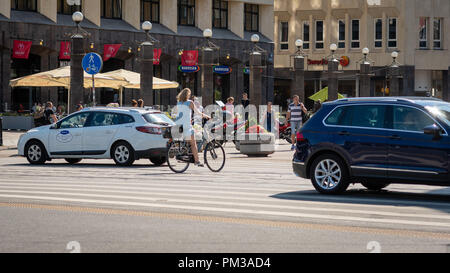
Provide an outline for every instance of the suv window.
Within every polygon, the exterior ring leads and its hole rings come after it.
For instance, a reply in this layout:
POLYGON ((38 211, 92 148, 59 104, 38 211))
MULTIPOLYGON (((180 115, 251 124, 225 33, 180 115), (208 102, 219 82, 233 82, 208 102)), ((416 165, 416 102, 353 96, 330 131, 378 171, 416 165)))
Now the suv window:
POLYGON ((100 112, 96 112, 92 114, 92 115, 90 122, 87 126, 91 127, 96 126, 104 126, 119 125, 120 123, 120 119, 118 114, 112 113, 100 112))
POLYGON ((393 111, 393 129, 398 130, 410 131, 423 132, 423 129, 427 126, 432 125, 436 122, 433 119, 423 112, 418 109, 410 107, 400 106, 394 106, 393 111))
POLYGON ((124 124, 131 123, 135 122, 134 118, 131 116, 123 114, 119 114, 120 119, 119 120, 120 124, 124 124))
POLYGON ((351 121, 351 116, 347 113, 349 113, 348 108, 350 107, 338 107, 331 113, 325 121, 326 125, 342 125, 340 126, 350 125, 351 121))
POLYGON ((89 112, 86 112, 82 113, 76 114, 63 120, 59 122, 57 127, 58 129, 75 128, 80 128, 84 127, 85 124, 88 117, 90 113, 89 112))
POLYGON ((352 119, 351 126, 357 127, 376 128, 387 128, 386 123, 385 114, 386 116, 386 106, 382 105, 358 105, 352 106, 350 108, 352 112, 352 119))

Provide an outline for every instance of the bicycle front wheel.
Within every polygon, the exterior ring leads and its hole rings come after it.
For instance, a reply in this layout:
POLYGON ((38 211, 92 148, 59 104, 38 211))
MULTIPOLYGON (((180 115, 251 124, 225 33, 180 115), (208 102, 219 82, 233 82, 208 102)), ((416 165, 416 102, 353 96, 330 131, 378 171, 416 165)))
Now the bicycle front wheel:
POLYGON ((187 155, 180 146, 180 144, 178 143, 172 143, 169 148, 167 154, 167 163, 169 167, 173 172, 177 173, 181 173, 185 172, 188 168, 190 163, 186 160, 188 156, 187 155))
POLYGON ((204 151, 204 159, 205 163, 210 170, 214 172, 220 172, 223 168, 225 164, 225 158, 226 160, 224 148, 219 143, 213 142, 209 142, 211 143, 208 143, 204 151))

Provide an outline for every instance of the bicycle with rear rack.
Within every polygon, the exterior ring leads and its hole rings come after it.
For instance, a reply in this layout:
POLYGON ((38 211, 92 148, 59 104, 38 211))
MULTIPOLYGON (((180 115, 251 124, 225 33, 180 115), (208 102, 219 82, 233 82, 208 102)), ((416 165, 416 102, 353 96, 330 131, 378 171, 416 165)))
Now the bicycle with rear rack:
MULTIPOLYGON (((186 171, 191 163, 195 163, 194 158, 189 141, 184 140, 182 136, 182 126, 177 126, 181 137, 179 139, 172 136, 170 127, 165 133, 163 137, 169 139, 168 143, 167 160, 168 165, 171 170, 176 173, 182 173, 186 171)), ((203 131, 202 141, 197 142, 199 157, 203 151, 204 162, 209 169, 214 172, 220 172, 225 165, 226 158, 224 148, 205 128, 203 131)))

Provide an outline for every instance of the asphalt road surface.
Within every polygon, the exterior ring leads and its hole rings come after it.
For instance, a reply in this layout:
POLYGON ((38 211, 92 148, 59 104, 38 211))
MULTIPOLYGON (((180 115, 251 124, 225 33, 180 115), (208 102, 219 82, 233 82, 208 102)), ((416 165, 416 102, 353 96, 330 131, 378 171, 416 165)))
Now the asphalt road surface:
POLYGON ((255 252, 450 252, 450 192, 449 188, 414 185, 391 185, 383 192, 371 192, 358 185, 351 186, 347 194, 340 196, 324 196, 317 193, 308 180, 300 179, 293 174, 291 164, 292 153, 289 145, 280 145, 277 153, 267 158, 248 158, 239 153, 228 143, 226 166, 221 173, 212 173, 206 168, 191 166, 185 174, 173 174, 167 166, 153 167, 148 160, 137 161, 133 167, 123 168, 115 166, 112 160, 85 160, 75 165, 68 165, 64 160, 55 160, 43 166, 32 166, 23 158, 16 156, 17 150, 0 150, 0 252, 255 252))

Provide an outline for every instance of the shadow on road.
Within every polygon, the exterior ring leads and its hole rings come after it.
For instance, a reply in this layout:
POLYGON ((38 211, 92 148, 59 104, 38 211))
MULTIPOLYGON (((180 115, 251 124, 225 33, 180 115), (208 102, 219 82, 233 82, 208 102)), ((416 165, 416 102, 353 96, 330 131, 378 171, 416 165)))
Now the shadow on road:
POLYGON ((311 201, 327 203, 355 204, 368 205, 401 206, 411 206, 428 208, 438 210, 446 213, 450 213, 450 195, 447 188, 443 189, 434 190, 424 193, 420 193, 402 192, 386 190, 380 191, 371 191, 363 189, 348 190, 345 194, 339 195, 323 195, 318 193, 314 190, 288 192, 277 194, 269 197, 280 199, 298 201, 311 201))
POLYGON ((167 165, 157 166, 155 166, 151 164, 134 164, 131 166, 120 166, 113 164, 115 163, 110 164, 100 163, 79 163, 75 164, 61 163, 47 163, 43 165, 33 165, 26 163, 18 163, 14 164, 6 164, 6 166, 15 166, 39 168, 57 167, 58 168, 84 168, 82 169, 91 168, 97 168, 112 169, 123 168, 128 169, 151 168, 168 168, 167 165))

